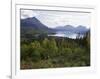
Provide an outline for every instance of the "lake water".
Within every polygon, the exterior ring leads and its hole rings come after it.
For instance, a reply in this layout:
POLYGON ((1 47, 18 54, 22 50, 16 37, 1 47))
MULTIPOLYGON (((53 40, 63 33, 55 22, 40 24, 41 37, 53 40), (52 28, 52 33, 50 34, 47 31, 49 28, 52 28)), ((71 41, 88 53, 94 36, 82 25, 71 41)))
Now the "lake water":
MULTIPOLYGON (((68 31, 59 31, 54 34, 50 34, 47 36, 51 36, 60 37, 67 37, 72 39, 76 39, 76 38, 79 34, 70 32, 68 31)), ((83 33, 82 35, 81 33, 80 36, 82 39, 84 37, 83 33)))

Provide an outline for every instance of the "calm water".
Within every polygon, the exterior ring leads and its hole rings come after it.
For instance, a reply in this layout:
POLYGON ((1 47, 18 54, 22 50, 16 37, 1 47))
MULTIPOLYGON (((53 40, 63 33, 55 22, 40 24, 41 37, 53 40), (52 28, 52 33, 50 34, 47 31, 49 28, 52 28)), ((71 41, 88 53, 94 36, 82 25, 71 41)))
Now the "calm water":
MULTIPOLYGON (((68 31, 69 32, 65 31, 67 32, 63 31, 59 31, 57 32, 55 33, 57 34, 50 34, 47 36, 51 36, 62 37, 66 37, 74 39, 77 39, 75 38, 79 35, 77 33, 73 33, 68 31)), ((80 33, 80 37, 83 37, 85 35, 81 34, 80 33)))

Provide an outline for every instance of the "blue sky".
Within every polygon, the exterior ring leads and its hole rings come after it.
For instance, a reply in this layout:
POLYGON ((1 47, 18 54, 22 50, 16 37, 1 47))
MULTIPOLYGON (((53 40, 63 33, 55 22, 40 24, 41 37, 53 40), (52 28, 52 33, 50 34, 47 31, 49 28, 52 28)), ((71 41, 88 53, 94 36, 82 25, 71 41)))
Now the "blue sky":
POLYGON ((73 12, 69 12, 65 11, 67 12, 57 11, 47 11, 39 10, 41 11, 37 10, 27 10, 23 9, 25 10, 21 10, 21 19, 25 19, 31 17, 35 17, 39 20, 45 25, 51 28, 54 28, 58 26, 73 25, 75 27, 79 26, 80 25, 86 26, 88 29, 90 27, 90 23, 91 19, 90 13, 83 13, 73 12))

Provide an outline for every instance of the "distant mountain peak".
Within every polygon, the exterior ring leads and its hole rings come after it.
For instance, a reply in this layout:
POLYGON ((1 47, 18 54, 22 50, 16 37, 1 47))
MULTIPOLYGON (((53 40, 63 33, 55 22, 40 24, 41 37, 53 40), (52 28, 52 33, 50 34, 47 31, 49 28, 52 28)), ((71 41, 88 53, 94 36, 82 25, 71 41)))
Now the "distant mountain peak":
POLYGON ((77 28, 86 28, 86 26, 80 25, 78 25, 77 28))
POLYGON ((76 27, 75 27, 71 25, 66 25, 64 26, 60 26, 55 28, 56 30, 61 31, 69 31, 77 33, 83 33, 89 30, 85 27, 87 26, 80 25, 76 27))
POLYGON ((71 25, 66 25, 63 27, 72 27, 73 29, 73 26, 71 25))

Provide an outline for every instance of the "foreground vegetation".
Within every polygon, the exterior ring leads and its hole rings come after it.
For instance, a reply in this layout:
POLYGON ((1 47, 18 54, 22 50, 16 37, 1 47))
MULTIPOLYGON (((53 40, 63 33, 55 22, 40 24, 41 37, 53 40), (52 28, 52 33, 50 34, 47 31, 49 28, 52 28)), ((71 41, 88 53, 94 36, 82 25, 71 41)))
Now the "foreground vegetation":
MULTIPOLYGON (((86 66, 90 66, 90 36, 88 32, 87 34, 82 38, 77 37, 77 39, 73 39, 57 37, 49 37, 45 35, 30 36, 29 38, 29 34, 28 36, 28 40, 27 38, 22 38, 21 36, 21 69, 32 69, 43 68, 47 68, 64 67, 75 67, 86 66), (33 38, 30 38, 31 36, 33 38)), ((27 37, 26 35, 25 37, 27 37)))

